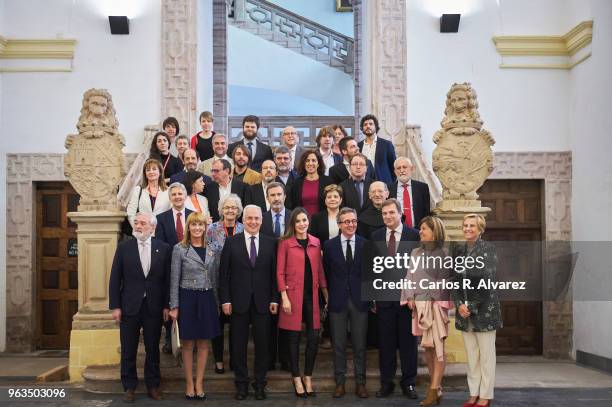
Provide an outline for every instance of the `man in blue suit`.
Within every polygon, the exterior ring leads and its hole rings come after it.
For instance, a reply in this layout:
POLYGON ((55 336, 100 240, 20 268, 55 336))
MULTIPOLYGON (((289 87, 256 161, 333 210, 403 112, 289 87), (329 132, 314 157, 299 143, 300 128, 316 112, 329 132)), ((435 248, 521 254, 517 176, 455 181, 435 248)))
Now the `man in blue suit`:
MULTIPOLYGON (((170 209, 157 215, 157 225, 155 231, 155 238, 167 244, 172 248, 181 241, 184 235, 184 228, 187 218, 192 211, 185 208, 184 204, 187 195, 185 186, 180 182, 175 182, 169 186, 168 192, 172 206, 170 209)), ((168 320, 165 324, 165 343, 161 350, 167 354, 172 353, 171 342, 171 333, 172 321, 168 320)), ((187 150, 194 152, 196 150, 187 150)))
MULTIPOLYGON (((376 396, 382 398, 387 397, 394 392, 394 381, 397 365, 397 350, 399 349, 402 376, 400 380, 400 386, 404 395, 412 400, 418 398, 415 390, 417 370, 417 341, 411 330, 412 313, 408 307, 399 305, 399 290, 396 301, 376 301, 376 311, 378 319, 379 361, 381 388, 377 391, 376 396)), ((372 233, 371 239, 376 245, 380 256, 394 256, 398 253, 410 253, 419 240, 419 235, 416 229, 411 228, 401 223, 401 205, 397 199, 392 198, 386 200, 382 206, 382 216, 385 227, 372 233)), ((379 277, 386 281, 399 281, 406 273, 396 270, 386 270, 379 277)))
POLYGON ((359 149, 370 161, 374 163, 376 179, 387 184, 395 183, 396 177, 394 171, 394 164, 396 157, 395 149, 392 142, 378 137, 379 126, 378 119, 373 115, 369 114, 362 117, 360 123, 361 132, 365 135, 365 139, 358 143, 359 149))
POLYGON ((355 234, 357 227, 357 214, 354 209, 346 207, 341 209, 338 215, 338 225, 341 233, 336 237, 326 242, 324 246, 323 260, 329 292, 329 313, 332 343, 334 354, 334 371, 336 387, 332 397, 337 398, 343 397, 345 393, 346 355, 346 346, 347 326, 350 319, 352 343, 357 396, 361 398, 368 398, 368 393, 365 386, 366 354, 366 344, 368 317, 368 303, 361 300, 361 274, 363 245, 366 240, 355 234))
POLYGON ((168 293, 172 248, 163 242, 151 238, 156 222, 155 216, 151 214, 138 213, 135 218, 133 232, 135 239, 130 239, 119 244, 114 256, 109 283, 109 307, 112 311, 113 318, 120 323, 121 363, 121 380, 125 392, 123 399, 127 402, 133 402, 135 398, 134 393, 138 383, 136 361, 140 332, 142 328, 146 355, 144 370, 145 382, 149 397, 156 400, 161 400, 162 396, 159 390, 160 380, 160 365, 159 342, 161 333, 162 319, 167 319, 168 309, 168 293))

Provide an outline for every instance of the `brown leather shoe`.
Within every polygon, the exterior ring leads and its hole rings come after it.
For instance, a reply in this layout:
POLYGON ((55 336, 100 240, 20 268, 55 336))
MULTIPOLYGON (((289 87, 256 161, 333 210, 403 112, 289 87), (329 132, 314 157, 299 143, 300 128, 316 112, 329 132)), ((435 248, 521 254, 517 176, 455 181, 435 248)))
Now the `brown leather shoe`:
POLYGON ((148 395, 150 398, 158 401, 163 399, 162 394, 159 389, 160 388, 151 388, 149 389, 148 390, 148 395))
POLYGON ((340 398, 344 396, 345 394, 345 385, 343 384, 337 384, 335 390, 333 394, 333 398, 340 398))
POLYGON ((359 384, 356 386, 355 393, 359 398, 368 398, 369 396, 369 395, 364 384, 359 384))
POLYGON ((124 402, 129 403, 134 403, 135 401, 135 394, 134 389, 129 389, 127 390, 126 390, 122 398, 124 402))

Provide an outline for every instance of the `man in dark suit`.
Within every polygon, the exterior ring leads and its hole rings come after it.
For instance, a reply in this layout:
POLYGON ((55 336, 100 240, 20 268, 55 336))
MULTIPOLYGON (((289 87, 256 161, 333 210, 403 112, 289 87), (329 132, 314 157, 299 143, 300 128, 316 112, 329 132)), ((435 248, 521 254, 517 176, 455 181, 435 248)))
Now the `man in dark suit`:
POLYGON ((397 181, 390 185, 389 190, 389 196, 396 199, 400 202, 402 209, 402 222, 409 227, 419 228, 418 227, 422 218, 430 215, 430 195, 427 183, 417 181, 411 179, 413 168, 414 168, 410 159, 406 157, 399 157, 395 160, 394 169, 397 181))
POLYGON ((372 182, 372 180, 366 177, 366 168, 367 158, 362 153, 357 153, 350 158, 350 178, 343 181, 340 185, 343 191, 343 205, 355 209, 359 215, 365 207, 371 202, 369 198, 369 188, 372 182))
POLYGON ((333 397, 338 398, 343 397, 345 393, 346 359, 346 344, 347 328, 350 321, 353 358, 356 386, 356 394, 361 398, 368 398, 368 393, 365 386, 366 380, 366 342, 368 318, 368 303, 361 300, 361 285, 362 251, 365 240, 356 234, 357 214, 353 208, 342 208, 338 215, 338 225, 341 233, 324 244, 323 255, 323 261, 329 292, 329 314, 334 362, 334 373, 336 385, 333 397))
POLYGON ((231 156, 236 145, 241 144, 246 145, 249 150, 252 159, 249 165, 254 170, 259 172, 261 168, 261 164, 268 159, 273 159, 273 156, 271 148, 257 137, 257 132, 260 125, 259 117, 252 115, 244 116, 242 123, 243 127, 243 131, 242 133, 243 137, 241 140, 231 144, 228 149, 228 155, 231 156))
POLYGON ((269 357, 270 316, 277 313, 279 297, 276 280, 276 240, 260 232, 262 217, 261 209, 254 205, 248 205, 244 208, 243 219, 245 231, 228 238, 225 242, 220 261, 220 276, 219 297, 224 314, 231 316, 230 325, 232 333, 231 342, 232 355, 234 363, 235 384, 237 389, 235 397, 238 400, 245 400, 248 394, 247 344, 250 324, 252 329, 255 346, 255 381, 253 385, 256 400, 266 399, 265 388, 269 357))
POLYGON ((231 165, 227 160, 222 159, 215 161, 212 165, 211 172, 213 176, 213 182, 205 186, 204 194, 208 201, 211 217, 213 222, 219 221, 220 217, 218 209, 219 201, 231 193, 235 194, 240 198, 243 205, 250 202, 250 192, 245 184, 237 180, 233 180, 231 176, 231 165))
POLYGON ((380 138, 376 135, 379 129, 378 119, 373 115, 369 114, 362 117, 360 124, 361 131, 365 135, 365 139, 358 143, 360 151, 366 155, 374 163, 375 169, 376 179, 384 182, 388 184, 395 182, 395 176, 393 167, 396 157, 395 149, 391 141, 380 138))
POLYGON ((280 146, 275 149, 274 155, 274 161, 276 165, 277 169, 277 177, 276 181, 281 182, 285 185, 286 189, 288 189, 297 175, 296 171, 290 167, 290 162, 291 158, 289 149, 285 146, 280 146))
POLYGON ((296 129, 292 126, 288 126, 283 129, 281 138, 284 145, 289 149, 291 162, 291 169, 296 170, 300 159, 303 153, 307 150, 299 145, 299 135, 296 129))
POLYGON ((273 160, 266 160, 262 165, 261 171, 262 181, 263 182, 248 186, 250 193, 250 202, 248 203, 254 204, 260 207, 264 213, 271 208, 266 196, 266 190, 271 183, 276 182, 277 174, 276 165, 273 160))
POLYGON ((162 320, 167 320, 168 310, 168 292, 172 249, 168 244, 150 237, 155 229, 156 217, 151 214, 138 213, 135 218, 133 232, 135 239, 130 239, 119 244, 114 257, 109 283, 109 307, 112 311, 113 318, 120 323, 121 363, 121 379, 124 390, 124 401, 133 402, 135 397, 134 393, 138 382, 136 364, 137 352, 141 329, 143 330, 144 342, 146 354, 145 358, 144 375, 149 397, 156 400, 161 400, 162 396, 159 390, 160 380, 160 361, 159 344, 161 332, 162 320))
MULTIPOLYGON (((412 313, 408 306, 399 306, 400 294, 398 290, 396 301, 376 301, 376 311, 378 319, 379 361, 381 388, 377 391, 376 396, 383 398, 392 394, 395 386, 394 381, 397 365, 397 349, 399 349, 402 376, 400 380, 400 386, 404 395, 412 400, 418 397, 415 390, 417 370, 417 341, 411 330, 412 313)), ((385 201, 382 206, 382 215, 385 227, 374 232, 371 237, 379 251, 378 256, 394 256, 398 253, 409 255, 419 240, 419 235, 416 229, 410 228, 401 223, 401 205, 396 199, 392 198, 385 201)), ((386 281, 398 281, 405 275, 399 270, 387 270, 378 277, 386 281)))
MULTIPOLYGON (((185 226, 187 217, 192 211, 184 207, 185 200, 187 196, 185 186, 179 182, 175 182, 168 187, 168 192, 172 206, 169 210, 157 215, 157 225, 155 231, 155 238, 167 244, 172 248, 183 239, 185 226)), ((171 342, 171 333, 172 321, 169 320, 164 323, 165 331, 165 343, 161 350, 167 354, 172 353, 171 342)))
MULTIPOLYGON (((178 172, 174 174, 170 177, 170 184, 177 182, 182 183, 185 175, 188 171, 197 170, 199 160, 197 151, 193 149, 188 149, 184 152, 183 161, 184 167, 183 171, 178 172)), ((203 177, 205 184, 212 182, 212 180, 209 176, 205 175, 203 177)))
POLYGON ((375 181, 370 184, 369 193, 370 202, 365 206, 359 216, 359 219, 357 231, 359 235, 367 239, 370 239, 373 232, 383 227, 384 223, 382 216, 382 206, 389 196, 389 192, 386 184, 380 181, 375 181))
MULTIPOLYGON (((339 185, 343 181, 349 178, 350 174, 349 170, 350 160, 351 157, 359 152, 359 148, 357 143, 354 138, 349 136, 340 140, 339 146, 341 153, 342 151, 343 158, 342 162, 336 164, 330 168, 329 175, 334 183, 339 185)), ((367 166, 366 177, 375 180, 375 174, 374 167, 368 159, 367 166)))

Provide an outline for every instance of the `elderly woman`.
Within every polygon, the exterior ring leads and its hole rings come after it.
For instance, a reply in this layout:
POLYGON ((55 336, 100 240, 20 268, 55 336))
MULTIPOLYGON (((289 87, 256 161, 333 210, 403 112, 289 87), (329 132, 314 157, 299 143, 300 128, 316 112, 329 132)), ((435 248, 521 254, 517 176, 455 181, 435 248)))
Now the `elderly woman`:
POLYGON ((437 217, 427 216, 421 220, 419 227, 420 245, 411 252, 411 259, 429 259, 430 263, 418 263, 416 270, 409 270, 405 279, 415 282, 414 289, 407 289, 402 291, 400 305, 407 305, 412 311, 412 331, 413 335, 422 337, 421 345, 425 350, 425 354, 430 377, 430 387, 424 400, 419 405, 428 406, 440 403, 442 397, 441 382, 445 368, 444 351, 444 342, 448 334, 448 311, 452 306, 448 291, 443 289, 423 289, 419 283, 425 280, 429 283, 442 282, 448 278, 451 270, 444 267, 444 261, 449 252, 444 248, 445 234, 443 222, 437 217))
POLYGON ((183 165, 180 159, 174 156, 170 152, 171 143, 170 138, 165 132, 157 132, 152 139, 149 156, 161 162, 162 164, 164 179, 168 180, 173 175, 183 170, 183 165))
POLYGON ((213 252, 207 246, 205 235, 208 222, 207 215, 197 212, 193 212, 188 216, 183 241, 174 246, 171 265, 170 294, 170 316, 179 322, 180 335, 182 342, 182 355, 186 381, 185 398, 190 399, 196 399, 204 400, 206 396, 204 390, 204 373, 208 356, 209 344, 208 340, 219 335, 218 310, 216 295, 217 276, 214 269, 215 257, 213 252), (193 354, 194 342, 197 347, 196 377, 194 384, 193 371, 193 354))
POLYGON ((208 202, 207 198, 200 194, 204 191, 205 185, 202 172, 192 170, 185 173, 182 184, 186 187, 187 196, 185 203, 185 207, 195 212, 200 212, 205 213, 209 218, 210 216, 208 202))
POLYGON ((129 202, 126 209, 128 221, 133 226, 135 216, 138 212, 147 213, 152 213, 157 215, 169 209, 171 205, 168 194, 165 192, 167 189, 163 176, 163 169, 161 163, 155 159, 149 159, 144 162, 142 173, 142 179, 141 184, 134 187, 131 193, 129 202))
MULTIPOLYGON (((211 224, 208 228, 206 237, 209 243, 209 247, 214 254, 217 260, 215 263, 215 272, 218 277, 219 270, 219 261, 226 238, 244 232, 244 226, 236 220, 242 215, 243 207, 240 198, 235 194, 229 194, 226 198, 219 201, 219 207, 220 221, 211 224)), ((229 322, 229 318, 222 313, 219 314, 219 322, 221 330, 219 335, 213 341, 213 352, 215 360, 215 373, 222 374, 225 372, 223 359, 224 349, 224 324, 229 322)))
POLYGON ((460 283, 464 279, 470 280, 472 289, 458 289, 451 292, 456 308, 456 329, 462 331, 463 340, 467 355, 468 365, 467 377, 470 394, 470 398, 463 404, 464 407, 483 406, 488 406, 493 398, 494 393, 496 354, 495 344, 496 330, 502 327, 502 322, 500 304, 496 291, 492 289, 482 288, 477 288, 481 281, 495 281, 498 259, 494 245, 484 241, 481 237, 485 230, 486 224, 484 217, 478 214, 469 214, 464 216, 462 228, 465 242, 454 246, 451 250, 451 254, 455 260, 454 280, 460 283), (468 268, 464 263, 465 259, 470 257, 475 259, 468 268))

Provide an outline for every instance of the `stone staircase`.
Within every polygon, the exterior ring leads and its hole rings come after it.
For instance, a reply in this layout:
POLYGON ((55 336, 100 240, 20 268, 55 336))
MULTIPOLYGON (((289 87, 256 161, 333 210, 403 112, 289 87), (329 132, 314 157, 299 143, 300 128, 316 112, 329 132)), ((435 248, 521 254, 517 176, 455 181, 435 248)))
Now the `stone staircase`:
POLYGON ((247 31, 264 39, 337 69, 351 75, 354 71, 354 64, 353 57, 354 43, 353 39, 265 0, 228 0, 229 10, 228 22, 234 26, 247 31))

